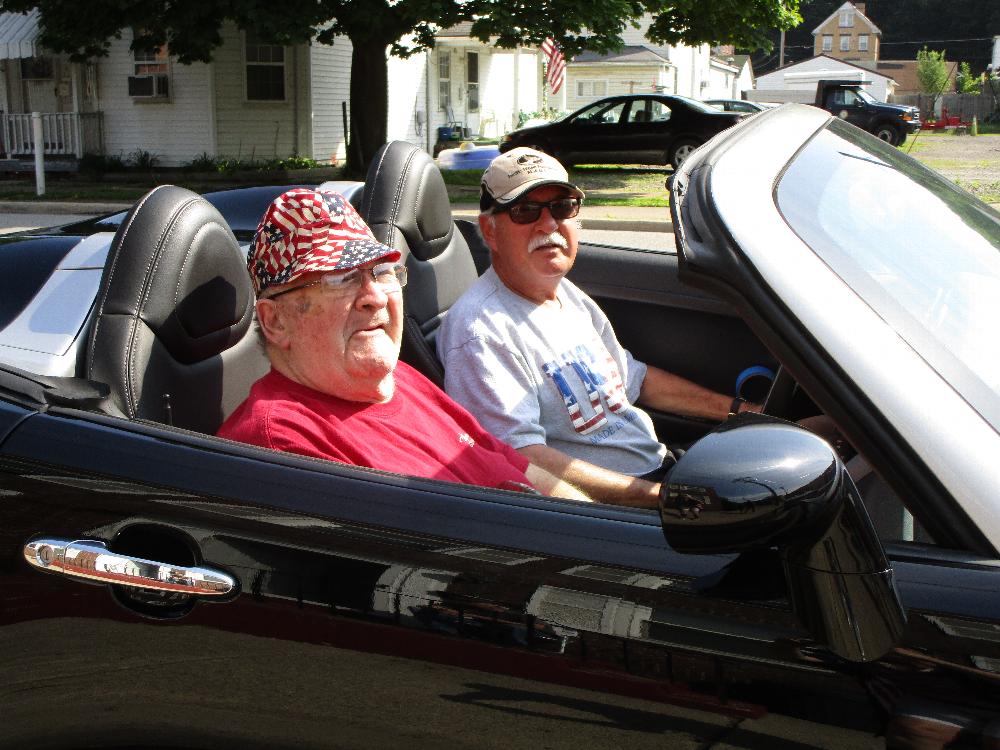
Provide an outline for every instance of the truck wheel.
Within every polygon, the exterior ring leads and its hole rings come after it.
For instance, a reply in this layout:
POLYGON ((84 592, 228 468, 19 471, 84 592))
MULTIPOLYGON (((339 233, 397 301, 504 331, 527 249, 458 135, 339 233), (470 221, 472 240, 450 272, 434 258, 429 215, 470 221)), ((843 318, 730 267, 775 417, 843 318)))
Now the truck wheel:
POLYGON ((880 139, 894 146, 900 146, 905 137, 895 125, 889 123, 885 123, 877 126, 872 133, 880 139))
POLYGON ((681 165, 702 143, 689 138, 682 138, 675 143, 669 156, 668 161, 676 171, 681 165))

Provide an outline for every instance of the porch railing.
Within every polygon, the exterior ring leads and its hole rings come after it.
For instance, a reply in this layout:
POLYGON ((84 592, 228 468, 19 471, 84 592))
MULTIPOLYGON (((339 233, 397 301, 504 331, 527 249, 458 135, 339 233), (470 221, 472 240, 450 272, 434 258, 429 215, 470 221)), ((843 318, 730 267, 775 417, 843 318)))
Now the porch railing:
MULTIPOLYGON (((46 156, 82 157, 86 153, 99 153, 103 151, 102 112, 88 113, 41 113, 43 150, 46 156)), ((4 158, 31 158, 34 153, 34 145, 31 113, 0 113, 0 152, 4 158)))

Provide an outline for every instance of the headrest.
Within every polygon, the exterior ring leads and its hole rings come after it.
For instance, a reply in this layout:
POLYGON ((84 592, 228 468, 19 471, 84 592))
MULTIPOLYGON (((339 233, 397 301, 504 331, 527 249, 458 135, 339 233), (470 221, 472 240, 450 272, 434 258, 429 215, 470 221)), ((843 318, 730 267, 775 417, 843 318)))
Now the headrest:
POLYGON ((140 318, 176 360, 186 364, 197 362, 227 349, 241 339, 252 323, 254 300, 243 254, 231 230, 219 212, 203 198, 186 189, 168 185, 156 188, 139 201, 128 214, 114 238, 99 297, 104 301, 98 315, 126 315, 140 318))
POLYGON ((394 248, 402 249, 397 241, 397 235, 401 236, 409 250, 418 260, 428 261, 443 253, 448 247, 455 229, 451 208, 443 178, 430 155, 418 147, 403 141, 392 141, 381 148, 368 170, 360 212, 378 240, 394 248))

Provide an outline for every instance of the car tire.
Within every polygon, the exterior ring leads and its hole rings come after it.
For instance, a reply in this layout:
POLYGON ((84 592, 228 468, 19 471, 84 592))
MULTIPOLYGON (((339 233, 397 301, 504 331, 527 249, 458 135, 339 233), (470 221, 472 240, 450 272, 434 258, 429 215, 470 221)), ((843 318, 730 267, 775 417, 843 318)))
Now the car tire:
POLYGON ((685 159, 696 149, 702 144, 698 141, 690 138, 682 138, 674 144, 668 157, 668 161, 675 170, 679 168, 685 159))
POLYGON ((888 143, 893 146, 897 146, 901 145, 905 137, 900 131, 898 127, 890 123, 883 123, 874 128, 873 133, 876 137, 888 143))

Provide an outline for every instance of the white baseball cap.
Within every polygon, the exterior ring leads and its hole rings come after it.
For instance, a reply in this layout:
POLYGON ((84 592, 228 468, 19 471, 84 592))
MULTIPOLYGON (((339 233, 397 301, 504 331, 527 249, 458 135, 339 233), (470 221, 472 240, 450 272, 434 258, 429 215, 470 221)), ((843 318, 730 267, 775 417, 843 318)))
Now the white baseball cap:
POLYGON ((552 156, 528 147, 517 147, 494 158, 484 173, 481 186, 480 211, 486 211, 496 204, 505 205, 515 202, 527 193, 539 187, 550 185, 556 185, 567 188, 581 200, 585 197, 583 191, 568 181, 568 174, 565 168, 552 156))

